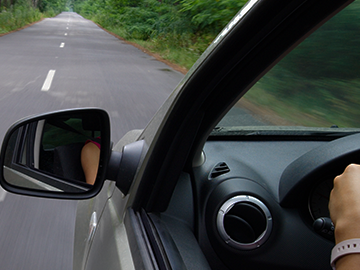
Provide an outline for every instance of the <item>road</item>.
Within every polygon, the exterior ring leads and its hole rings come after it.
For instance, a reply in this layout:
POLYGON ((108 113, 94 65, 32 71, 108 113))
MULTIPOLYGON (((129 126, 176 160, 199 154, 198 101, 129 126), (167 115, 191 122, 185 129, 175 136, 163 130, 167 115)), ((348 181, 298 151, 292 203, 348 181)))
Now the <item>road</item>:
MULTIPOLYGON (((0 116, 0 137, 1 141, 9 126, 18 119, 29 115, 63 109, 81 107, 99 107, 105 109, 111 117, 112 140, 116 143, 128 130, 143 128, 181 79, 183 75, 171 69, 170 67, 102 30, 98 26, 75 13, 63 13, 56 17, 44 20, 23 30, 0 37, 0 107, 2 112, 0 116)), ((0 269, 72 269, 73 243, 76 209, 76 201, 61 201, 18 196, 0 191, 0 269)))

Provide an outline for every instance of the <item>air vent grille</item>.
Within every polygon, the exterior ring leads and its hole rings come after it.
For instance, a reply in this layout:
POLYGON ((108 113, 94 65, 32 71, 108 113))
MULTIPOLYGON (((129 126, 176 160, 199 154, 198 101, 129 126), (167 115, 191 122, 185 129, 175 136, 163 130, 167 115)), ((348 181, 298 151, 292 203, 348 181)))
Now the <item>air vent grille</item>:
POLYGON ((219 210, 217 217, 217 226, 219 234, 226 244, 237 249, 244 250, 250 250, 258 248, 265 243, 271 233, 272 227, 272 216, 267 206, 258 199, 254 197, 246 195, 240 195, 232 198, 225 202, 219 210))
POLYGON ((209 178, 211 179, 215 178, 219 176, 227 173, 230 172, 230 168, 228 166, 225 162, 220 162, 214 167, 210 173, 209 178))

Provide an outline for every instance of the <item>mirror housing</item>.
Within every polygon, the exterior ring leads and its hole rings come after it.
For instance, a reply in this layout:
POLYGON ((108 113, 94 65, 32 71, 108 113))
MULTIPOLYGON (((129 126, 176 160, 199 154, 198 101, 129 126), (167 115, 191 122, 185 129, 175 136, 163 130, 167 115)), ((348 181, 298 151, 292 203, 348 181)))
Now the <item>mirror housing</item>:
POLYGON ((1 150, 0 181, 1 186, 7 191, 18 194, 51 198, 76 199, 85 199, 95 196, 100 190, 105 179, 107 166, 110 154, 110 123, 108 114, 104 110, 93 108, 86 109, 73 109, 38 115, 21 120, 10 127, 5 136, 1 150))
POLYGON ((121 153, 112 150, 108 165, 107 174, 106 179, 116 181, 116 187, 124 194, 122 195, 127 195, 133 182, 135 176, 141 159, 142 154, 148 149, 144 140, 140 140, 124 146, 121 153))

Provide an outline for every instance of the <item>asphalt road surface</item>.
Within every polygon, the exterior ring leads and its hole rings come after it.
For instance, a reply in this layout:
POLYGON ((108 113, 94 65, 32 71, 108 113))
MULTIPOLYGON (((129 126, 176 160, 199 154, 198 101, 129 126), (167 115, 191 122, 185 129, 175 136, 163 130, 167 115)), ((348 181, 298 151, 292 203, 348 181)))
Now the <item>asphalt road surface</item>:
MULTIPOLYGON (((128 130, 144 128, 148 122, 184 75, 179 73, 133 46, 129 45, 107 33, 91 22, 74 13, 63 13, 56 17, 44 20, 23 30, 0 37, 0 124, 0 141, 11 124, 21 118, 29 115, 63 109, 82 107, 99 107, 105 109, 111 117, 112 140, 116 143, 128 130)), ((7 193, 0 189, 0 269, 72 269, 74 231, 77 201, 62 201, 24 197, 7 193)))

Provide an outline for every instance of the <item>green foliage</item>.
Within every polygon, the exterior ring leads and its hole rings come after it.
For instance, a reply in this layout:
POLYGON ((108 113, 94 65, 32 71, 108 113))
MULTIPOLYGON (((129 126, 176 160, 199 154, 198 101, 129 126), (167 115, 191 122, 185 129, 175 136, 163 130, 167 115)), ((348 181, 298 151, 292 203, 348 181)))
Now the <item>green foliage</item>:
POLYGON ((66 9, 67 1, 68 0, 38 0, 37 6, 41 12, 49 14, 57 14, 65 10, 66 9))
POLYGON ((15 30, 35 21, 36 21, 40 20, 42 16, 38 9, 33 8, 27 5, 15 5, 8 9, 3 9, 0 13, 0 34, 9 32, 15 30))
POLYGON ((193 24, 200 29, 209 32, 217 33, 221 31, 224 26, 225 26, 247 1, 245 0, 240 1, 228 0, 181 0, 180 2, 182 7, 180 11, 186 14, 193 24))
POLYGON ((103 27, 116 33, 129 40, 142 43, 148 48, 157 52, 161 52, 165 57, 186 67, 190 67, 207 47, 210 43, 221 30, 239 10, 245 4, 246 0, 130 0, 72 0, 71 5, 75 11, 85 17, 94 21, 103 27), (184 53, 190 57, 185 57, 187 63, 183 63, 184 58, 178 56, 184 53))
POLYGON ((9 32, 20 28, 31 23, 38 21, 45 16, 52 17, 64 10, 68 0, 10 0, 6 1, 2 0, 4 1, 0 1, 0 34, 8 33, 9 32))
POLYGON ((190 33, 196 35, 200 33, 210 34, 216 34, 223 28, 247 1, 225 0, 187 0, 175 1, 170 0, 166 1, 150 0, 73 0, 74 10, 82 15, 95 20, 104 27, 123 27, 127 33, 128 37, 145 40, 161 35, 190 33))
POLYGON ((105 4, 98 1, 86 1, 81 4, 76 6, 78 11, 84 16, 93 20, 106 28, 123 28, 125 34, 124 38, 146 40, 160 35, 175 34, 187 32, 191 27, 186 18, 177 10, 176 6, 167 4, 154 0, 141 1, 136 7, 133 0, 127 7, 125 1, 116 1, 108 0, 105 4))
POLYGON ((269 108, 293 123, 310 126, 324 126, 329 127, 334 124, 340 127, 360 127, 360 81, 358 73, 360 69, 360 55, 358 49, 360 45, 360 38, 358 34, 360 27, 359 13, 360 3, 354 2, 320 28, 288 55, 263 78, 259 82, 247 95, 249 99, 261 105, 269 108))
POLYGON ((347 79, 357 77, 360 69, 360 55, 358 52, 358 46, 360 43, 360 37, 357 32, 360 27, 359 14, 360 6, 359 2, 355 2, 329 21, 317 32, 298 46, 298 48, 294 51, 285 59, 281 62, 281 66, 290 70, 303 76, 315 78, 320 77, 326 77, 342 79, 347 79), (293 65, 294 59, 297 59, 297 64, 293 65), (350 65, 353 69, 347 69, 350 65))
POLYGON ((211 41, 205 38, 200 37, 194 40, 194 36, 190 36, 189 34, 180 34, 178 35, 161 35, 147 41, 137 41, 140 45, 148 49, 161 55, 165 59, 177 64, 188 69, 193 65, 200 56, 202 52, 206 49, 211 41))
POLYGON ((145 40, 149 39, 152 35, 155 30, 153 26, 156 21, 157 13, 153 11, 138 7, 126 7, 123 9, 123 13, 118 16, 119 24, 121 26, 124 28, 127 34, 126 38, 131 38, 145 40))
MULTIPOLYGON (((33 13, 33 9, 39 9, 41 13, 42 12, 48 12, 52 13, 55 12, 56 14, 66 9, 67 1, 69 0, 0 0, 0 12, 2 11, 11 12, 9 13, 15 12, 19 13, 18 9, 19 10, 24 9, 29 9, 29 14, 33 13)), ((28 14, 27 13, 27 12, 22 11, 22 13, 28 14)), ((19 15, 15 15, 16 18, 19 15)), ((20 17, 23 16, 22 14, 20 17)))

